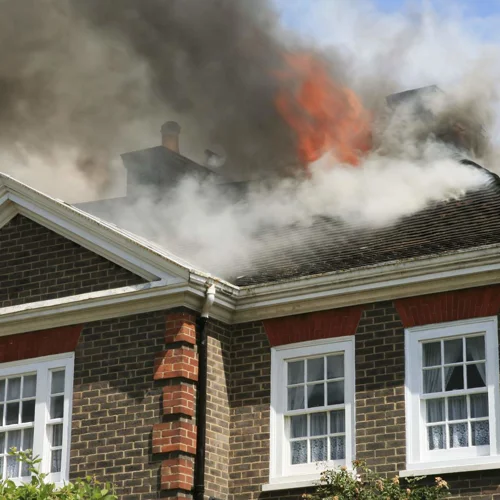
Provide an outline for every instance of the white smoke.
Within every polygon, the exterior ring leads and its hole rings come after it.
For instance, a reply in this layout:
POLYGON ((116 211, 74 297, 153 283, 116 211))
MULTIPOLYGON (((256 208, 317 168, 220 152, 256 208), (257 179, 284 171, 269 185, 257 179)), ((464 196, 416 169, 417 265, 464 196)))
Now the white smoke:
POLYGON ((221 186, 212 182, 201 182, 195 177, 186 177, 160 203, 146 192, 135 204, 120 208, 107 215, 119 225, 151 239, 202 269, 224 276, 234 272, 236 266, 248 265, 263 249, 259 234, 262 228, 268 230, 279 230, 288 226, 307 227, 319 216, 332 217, 352 226, 363 227, 377 227, 392 224, 402 217, 421 210, 433 202, 460 197, 467 191, 479 188, 490 180, 488 173, 461 164, 445 155, 443 150, 430 146, 419 160, 384 157, 376 153, 370 154, 360 167, 336 164, 332 156, 326 155, 309 167, 310 175, 302 179, 284 179, 267 186, 256 184, 251 187, 246 198, 237 202, 232 201, 221 186))

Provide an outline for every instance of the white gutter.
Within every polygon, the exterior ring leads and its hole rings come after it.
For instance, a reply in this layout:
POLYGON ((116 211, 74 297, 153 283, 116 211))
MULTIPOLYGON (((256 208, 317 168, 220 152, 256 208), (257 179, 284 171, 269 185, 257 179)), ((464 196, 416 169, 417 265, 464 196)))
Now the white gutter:
POLYGON ((225 297, 223 293, 219 293, 216 300, 213 291, 217 285, 212 285, 207 292, 206 287, 185 282, 169 283, 164 279, 159 281, 78 295, 2 308, 0 310, 0 336, 30 331, 34 331, 72 324, 76 324, 147 312, 184 306, 196 310, 200 310, 205 306, 214 304, 214 317, 226 322, 230 322, 234 304, 230 297, 225 297))
POLYGON ((500 283, 500 245, 491 245, 483 248, 374 266, 361 269, 302 278, 264 285, 238 287, 201 273, 190 273, 188 281, 180 279, 173 283, 167 279, 144 284, 9 307, 0 309, 0 335, 4 335, 48 328, 183 306, 199 311, 213 299, 210 315, 216 319, 231 324, 379 301, 500 283), (206 287, 207 282, 212 283, 208 293, 206 287))

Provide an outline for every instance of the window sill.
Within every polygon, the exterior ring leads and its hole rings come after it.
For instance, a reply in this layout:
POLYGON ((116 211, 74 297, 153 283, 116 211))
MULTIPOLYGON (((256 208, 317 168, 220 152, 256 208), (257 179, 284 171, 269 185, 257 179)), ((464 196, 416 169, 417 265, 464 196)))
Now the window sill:
POLYGON ((495 461, 460 465, 452 465, 430 464, 426 467, 422 463, 422 468, 416 469, 404 470, 399 472, 399 477, 425 476, 430 475, 455 473, 479 471, 485 470, 500 469, 500 456, 495 461))
POLYGON ((262 491, 273 491, 295 489, 318 486, 319 482, 319 476, 315 479, 294 480, 291 478, 283 482, 279 482, 266 484, 262 485, 262 491))

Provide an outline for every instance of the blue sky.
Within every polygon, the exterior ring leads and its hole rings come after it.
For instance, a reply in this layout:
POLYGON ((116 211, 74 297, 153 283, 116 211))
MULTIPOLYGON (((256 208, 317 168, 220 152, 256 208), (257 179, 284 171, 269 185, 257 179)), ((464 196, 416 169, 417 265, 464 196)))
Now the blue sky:
MULTIPOLYGON (((478 35, 487 39, 492 38, 497 38, 498 25, 491 20, 500 18, 500 0, 326 0, 326 2, 336 6, 352 4, 367 4, 375 11, 382 15, 386 14, 391 15, 418 11, 425 6, 430 8, 443 17, 459 13, 465 19, 469 19, 473 25, 477 27, 478 35)), ((285 25, 300 32, 304 21, 315 6, 324 0, 274 0, 282 14, 281 19, 285 25)))

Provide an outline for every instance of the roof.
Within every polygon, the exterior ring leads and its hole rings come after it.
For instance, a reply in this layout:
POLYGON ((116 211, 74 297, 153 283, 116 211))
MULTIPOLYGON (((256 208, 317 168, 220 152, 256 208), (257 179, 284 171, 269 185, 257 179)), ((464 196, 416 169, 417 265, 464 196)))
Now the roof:
POLYGON ((354 227, 331 218, 319 217, 308 227, 290 227, 280 230, 270 230, 260 236, 262 252, 251 263, 240 270, 239 277, 229 280, 239 286, 247 286, 327 273, 337 271, 344 271, 386 263, 448 253, 500 243, 500 190, 495 182, 484 188, 470 193, 459 199, 436 203, 421 211, 400 219, 393 225, 375 229, 354 227))

